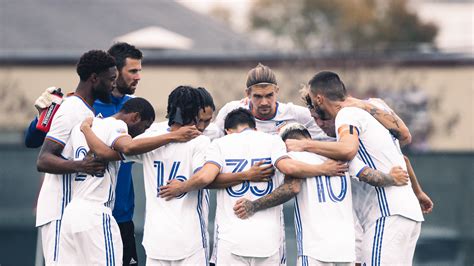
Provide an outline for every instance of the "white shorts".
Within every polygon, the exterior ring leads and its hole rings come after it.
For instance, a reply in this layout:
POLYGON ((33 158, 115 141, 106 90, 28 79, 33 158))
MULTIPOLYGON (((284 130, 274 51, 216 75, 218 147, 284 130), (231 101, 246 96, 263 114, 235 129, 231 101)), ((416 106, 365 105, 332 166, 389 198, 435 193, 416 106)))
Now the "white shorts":
POLYGON ((359 221, 356 216, 354 216, 354 220, 355 238, 355 252, 356 258, 355 262, 357 263, 361 263, 362 259, 362 243, 364 235, 364 232, 362 227, 359 221))
POLYGON ((325 262, 321 261, 309 256, 298 256, 296 265, 301 266, 350 266, 353 264, 349 262, 325 262))
POLYGON ((283 209, 282 207, 280 219, 281 221, 281 234, 282 238, 280 244, 279 257, 280 255, 280 265, 282 266, 286 266, 286 260, 287 262, 286 255, 286 239, 284 218, 283 209))
POLYGON ((236 255, 231 252, 231 246, 233 245, 226 241, 219 240, 217 247, 216 254, 216 258, 215 265, 227 265, 231 266, 238 265, 262 266, 273 265, 279 265, 281 260, 280 252, 278 251, 270 257, 248 257, 236 255))
POLYGON ((365 230, 362 245, 362 264, 371 265, 411 265, 413 259, 416 243, 420 234, 421 227, 421 223, 398 215, 379 218, 375 223, 370 224, 365 230))
POLYGON ((122 265, 123 247, 120 230, 114 218, 112 217, 110 208, 103 206, 100 207, 80 204, 74 199, 65 209, 62 221, 62 228, 60 236, 59 247, 60 252, 58 262, 62 265, 122 265))
POLYGON ((59 241, 61 226, 61 220, 55 220, 39 227, 40 232, 44 259, 46 265, 53 265, 58 262, 59 248, 59 241))
POLYGON ((177 266, 198 265, 209 265, 209 263, 206 258, 207 256, 207 252, 205 248, 199 250, 190 256, 184 259, 178 260, 165 260, 155 259, 148 257, 147 257, 146 261, 146 265, 167 266, 177 266))

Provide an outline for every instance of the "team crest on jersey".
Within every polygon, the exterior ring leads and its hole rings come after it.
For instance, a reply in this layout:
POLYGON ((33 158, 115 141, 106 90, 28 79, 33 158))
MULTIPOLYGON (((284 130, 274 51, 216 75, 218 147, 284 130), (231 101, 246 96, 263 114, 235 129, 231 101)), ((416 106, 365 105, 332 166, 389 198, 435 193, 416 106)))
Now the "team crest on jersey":
POLYGON ((115 130, 117 131, 115 132, 122 134, 126 134, 126 130, 123 128, 119 128, 115 130))
POLYGON ((277 126, 278 131, 284 126, 288 123, 285 121, 276 121, 275 124, 276 128, 277 126))

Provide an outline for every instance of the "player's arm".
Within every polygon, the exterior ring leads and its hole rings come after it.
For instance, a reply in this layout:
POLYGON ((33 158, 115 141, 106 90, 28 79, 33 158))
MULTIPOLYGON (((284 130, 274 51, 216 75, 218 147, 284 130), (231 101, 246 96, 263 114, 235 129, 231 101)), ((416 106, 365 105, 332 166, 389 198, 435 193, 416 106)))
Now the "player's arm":
POLYGON ((367 183, 373 186, 383 187, 390 186, 400 186, 407 185, 409 180, 408 173, 399 166, 395 166, 390 170, 389 174, 384 173, 378 170, 372 169, 366 166, 357 174, 359 180, 367 183))
POLYGON ((243 198, 239 199, 235 204, 233 209, 236 216, 242 219, 245 219, 250 217, 256 212, 280 205, 284 203, 292 198, 299 193, 301 186, 302 179, 293 178, 285 175, 284 183, 269 194, 265 196, 253 201, 243 198))
POLYGON ((287 139, 285 143, 289 151, 306 151, 318 154, 335 160, 348 161, 352 160, 357 153, 359 147, 358 134, 356 127, 349 125, 343 125, 338 129, 339 133, 339 140, 336 142, 328 142, 318 141, 307 139, 287 139))
POLYGON ((277 169, 284 174, 290 176, 297 178, 304 178, 318 176, 322 175, 333 176, 337 176, 344 175, 348 168, 347 163, 332 160, 328 159, 324 163, 320 164, 309 164, 302 162, 287 157, 281 159, 277 161, 275 165, 277 169))
MULTIPOLYGON (((352 106, 360 108, 364 110, 369 113, 386 128, 387 128, 392 135, 397 138, 402 146, 411 143, 411 135, 409 129, 403 121, 394 111, 390 110, 385 110, 379 107, 368 101, 363 101, 349 96, 347 103, 350 103, 346 106, 352 106)), ((382 104, 386 105, 384 101, 380 99, 373 99, 381 102, 382 104)))
POLYGON ((81 125, 81 129, 91 150, 98 156, 107 160, 120 160, 119 152, 129 156, 145 153, 153 150, 172 142, 183 142, 188 141, 202 134, 193 126, 186 126, 172 132, 158 136, 138 138, 132 139, 130 135, 121 137, 114 142, 113 146, 114 150, 111 149, 97 137, 91 128, 93 119, 91 118, 86 118, 81 125))
POLYGON ((416 175, 409 159, 406 155, 404 157, 407 167, 408 174, 412 185, 412 188, 415 194, 419 201, 422 211, 426 214, 431 212, 433 208, 434 205, 432 201, 428 195, 422 190, 421 186, 418 181, 416 175))
POLYGON ((269 180, 274 173, 273 165, 267 164, 263 165, 263 161, 255 163, 250 169, 241 172, 231 173, 221 173, 205 188, 217 189, 230 187, 241 183, 246 181, 257 182, 265 182, 269 180))
POLYGON ((37 160, 37 170, 40 172, 45 172, 55 174, 63 174, 79 172, 83 172, 89 174, 101 174, 105 170, 105 166, 104 162, 95 158, 91 156, 87 156, 82 160, 77 161, 64 159, 61 155, 61 153, 64 147, 63 145, 52 140, 47 138, 44 143, 41 150, 37 160))
POLYGON ((29 148, 37 148, 44 144, 43 143, 47 133, 37 129, 36 126, 38 119, 36 116, 35 119, 31 122, 29 126, 25 131, 25 135, 24 142, 26 147, 29 148))
POLYGON ((137 138, 133 139, 120 138, 114 146, 114 149, 121 152, 126 155, 134 155, 146 153, 156 149, 167 144, 174 142, 186 142, 199 136, 202 133, 194 126, 184 126, 175 131, 157 136, 137 138))
POLYGON ((179 181, 175 179, 167 182, 168 184, 159 188, 159 196, 168 200, 169 200, 179 195, 187 192, 201 189, 205 187, 213 181, 220 171, 220 167, 213 163, 205 163, 203 167, 195 173, 192 177, 187 180, 183 182, 179 181))

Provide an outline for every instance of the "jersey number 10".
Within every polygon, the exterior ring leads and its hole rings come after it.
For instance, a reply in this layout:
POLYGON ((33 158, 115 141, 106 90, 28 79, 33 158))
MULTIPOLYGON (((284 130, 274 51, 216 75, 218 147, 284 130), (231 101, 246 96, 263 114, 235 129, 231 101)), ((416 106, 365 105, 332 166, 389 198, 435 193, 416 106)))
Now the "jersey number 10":
POLYGON ((337 180, 337 177, 321 176, 315 176, 317 191, 318 199, 319 203, 326 202, 326 194, 327 194, 330 200, 334 202, 340 202, 345 198, 347 191, 347 181, 345 176, 340 176, 341 188, 341 189, 338 195, 335 194, 333 190, 331 180, 337 180), (323 180, 325 180, 325 185, 323 181, 323 180))

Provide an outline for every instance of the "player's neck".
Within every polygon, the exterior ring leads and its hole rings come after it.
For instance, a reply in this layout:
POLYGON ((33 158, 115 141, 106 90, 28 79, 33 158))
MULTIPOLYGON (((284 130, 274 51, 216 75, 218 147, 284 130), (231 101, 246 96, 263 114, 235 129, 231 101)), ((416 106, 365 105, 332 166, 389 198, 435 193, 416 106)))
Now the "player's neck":
POLYGON ((111 93, 113 97, 117 98, 121 98, 125 96, 125 94, 123 94, 120 92, 119 91, 116 87, 112 92, 113 93, 111 93))
POLYGON ((92 87, 87 84, 83 82, 80 82, 77 87, 74 93, 76 95, 80 96, 85 102, 91 106, 92 106, 95 100, 94 96, 93 98, 92 87))

